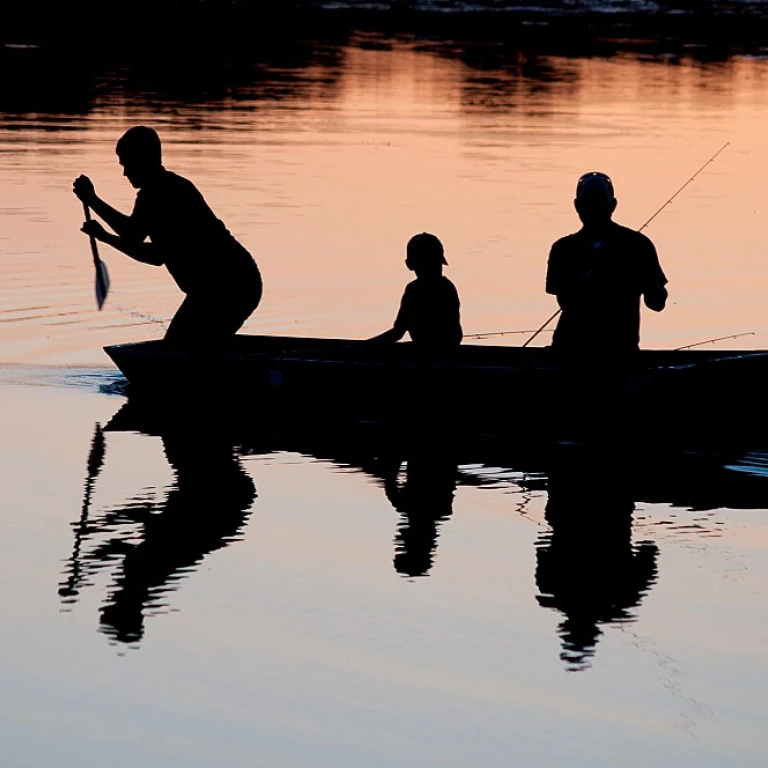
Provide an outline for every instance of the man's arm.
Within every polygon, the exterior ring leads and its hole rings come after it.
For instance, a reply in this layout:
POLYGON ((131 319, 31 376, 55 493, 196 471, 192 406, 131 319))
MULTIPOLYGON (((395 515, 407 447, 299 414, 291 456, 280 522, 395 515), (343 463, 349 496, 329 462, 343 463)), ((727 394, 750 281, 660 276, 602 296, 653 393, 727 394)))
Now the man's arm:
POLYGON ((656 312, 662 311, 665 307, 668 296, 668 292, 665 286, 668 282, 660 264, 655 247, 650 239, 644 238, 645 243, 644 280, 645 287, 642 292, 645 305, 650 309, 656 312))
POLYGON ((548 294, 555 295, 560 309, 563 310, 567 308, 575 292, 572 285, 565 279, 562 261, 563 259, 562 252, 561 241, 557 241, 552 246, 548 257, 545 289, 548 294))
POLYGON ((93 220, 84 222, 81 231, 110 246, 139 262, 157 266, 161 266, 163 261, 154 245, 148 242, 141 242, 137 243, 131 240, 123 238, 108 232, 104 228, 99 222, 93 220))
POLYGON ((656 312, 662 311, 665 307, 668 296, 668 292, 664 285, 661 281, 656 281, 647 288, 643 294, 645 305, 650 309, 656 312))
POLYGON ((97 196, 93 183, 87 176, 81 175, 73 183, 73 193, 108 225, 119 237, 137 244, 142 243, 147 234, 141 232, 132 217, 122 213, 97 196))

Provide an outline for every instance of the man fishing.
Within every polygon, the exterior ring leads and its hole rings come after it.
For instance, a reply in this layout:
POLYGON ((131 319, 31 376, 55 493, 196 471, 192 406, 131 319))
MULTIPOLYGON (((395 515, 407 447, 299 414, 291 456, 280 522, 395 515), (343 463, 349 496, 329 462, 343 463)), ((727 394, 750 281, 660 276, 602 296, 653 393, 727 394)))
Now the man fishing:
POLYGON ((654 245, 645 235, 615 223, 612 219, 617 204, 611 179, 605 173, 591 172, 580 177, 576 188, 575 208, 583 225, 580 231, 555 241, 550 251, 546 281, 546 291, 556 296, 562 312, 551 345, 563 354, 594 358, 598 355, 628 356, 638 349, 640 325, 640 296, 648 308, 658 312, 664 309, 668 295, 665 287, 667 279, 660 265, 654 245))
POLYGON ((162 163, 162 150, 159 135, 147 126, 134 126, 117 141, 116 151, 125 177, 138 191, 132 213, 126 216, 97 196, 92 181, 86 176, 80 175, 73 183, 74 194, 112 229, 111 234, 96 220, 85 221, 82 231, 138 261, 155 266, 165 266, 186 296, 173 318, 165 336, 167 343, 177 346, 220 344, 233 336, 259 304, 262 294, 262 281, 257 265, 249 253, 230 233, 209 207, 202 195, 190 181, 166 169, 162 163))

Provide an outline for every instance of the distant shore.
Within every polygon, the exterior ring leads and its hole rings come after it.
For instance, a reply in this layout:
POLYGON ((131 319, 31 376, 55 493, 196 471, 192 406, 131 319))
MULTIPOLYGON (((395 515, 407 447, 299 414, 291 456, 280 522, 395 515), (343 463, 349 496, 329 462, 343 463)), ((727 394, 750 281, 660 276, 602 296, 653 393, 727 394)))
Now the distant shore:
POLYGON ((95 0, 76 0, 51 7, 47 0, 28 0, 0 10, 0 45, 6 52, 25 45, 66 51, 74 58, 141 50, 172 54, 176 50, 198 48, 201 53, 258 51, 286 40, 327 38, 335 43, 356 32, 374 32, 386 35, 413 35, 428 41, 468 43, 495 43, 519 50, 572 54, 618 50, 642 50, 671 53, 698 50, 715 57, 768 54, 768 9, 765 3, 746 0, 585 0, 567 3, 562 0, 538 0, 503 2, 495 0, 396 0, 391 2, 328 0, 120 0, 110 4, 110 14, 104 14, 103 5, 95 0))

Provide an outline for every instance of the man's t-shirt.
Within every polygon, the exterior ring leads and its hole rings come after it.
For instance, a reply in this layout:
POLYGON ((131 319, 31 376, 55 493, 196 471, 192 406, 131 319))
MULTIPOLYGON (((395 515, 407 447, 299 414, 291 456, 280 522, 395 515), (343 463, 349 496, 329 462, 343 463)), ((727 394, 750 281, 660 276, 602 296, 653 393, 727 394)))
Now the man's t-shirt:
POLYGON ((403 332, 407 331, 415 343, 432 348, 452 348, 460 344, 463 336, 460 320, 460 303, 457 291, 453 283, 446 277, 441 275, 435 278, 420 278, 411 282, 406 286, 394 327, 403 332))
POLYGON ((230 233, 209 207, 202 195, 190 181, 163 168, 154 181, 139 190, 131 217, 142 237, 149 237, 158 257, 167 268, 181 290, 187 293, 203 291, 223 285, 245 288, 259 277, 255 263, 249 253, 230 233))
POLYGON ((652 242, 642 234, 612 222, 602 241, 591 243, 582 230, 555 241, 549 256, 546 286, 547 293, 557 295, 562 311, 553 339, 553 346, 564 350, 607 349, 630 351, 638 348, 640 321, 640 296, 655 285, 665 285, 667 281, 652 242))

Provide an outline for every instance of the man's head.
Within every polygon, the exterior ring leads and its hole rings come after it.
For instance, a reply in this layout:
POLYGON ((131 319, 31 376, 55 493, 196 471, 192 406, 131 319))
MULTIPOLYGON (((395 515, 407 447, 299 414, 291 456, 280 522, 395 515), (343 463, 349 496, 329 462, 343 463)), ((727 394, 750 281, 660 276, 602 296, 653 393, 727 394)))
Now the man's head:
POLYGON ((140 188, 158 172, 162 165, 162 154, 160 138, 154 129, 146 126, 133 126, 117 141, 116 150, 124 175, 135 188, 140 188))
POLYGON ((435 235, 424 232, 413 236, 407 244, 406 266, 418 274, 441 274, 443 265, 447 265, 442 243, 435 235))
POLYGON ((578 181, 574 203, 580 219, 585 226, 599 226, 608 224, 617 205, 612 182, 609 176, 600 172, 590 172, 581 176, 578 181))

